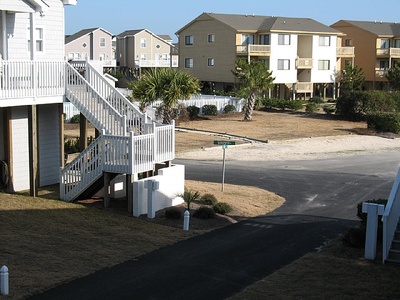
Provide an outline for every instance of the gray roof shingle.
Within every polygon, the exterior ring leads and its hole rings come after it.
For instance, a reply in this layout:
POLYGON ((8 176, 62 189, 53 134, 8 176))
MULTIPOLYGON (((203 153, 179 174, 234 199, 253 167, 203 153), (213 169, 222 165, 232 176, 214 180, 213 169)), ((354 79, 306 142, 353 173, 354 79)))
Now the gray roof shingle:
POLYGON ((379 35, 388 36, 400 36, 400 24, 396 22, 394 23, 387 22, 369 21, 359 21, 343 20, 343 21, 363 29, 379 36, 379 35))

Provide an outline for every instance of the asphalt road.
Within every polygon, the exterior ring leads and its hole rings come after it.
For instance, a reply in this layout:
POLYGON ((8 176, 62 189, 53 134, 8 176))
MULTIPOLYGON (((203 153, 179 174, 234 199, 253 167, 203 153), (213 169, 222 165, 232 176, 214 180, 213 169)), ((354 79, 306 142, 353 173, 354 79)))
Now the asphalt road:
MULTIPOLYGON (((242 162, 226 161, 226 183, 257 186, 274 192, 286 198, 286 203, 273 213, 244 221, 174 244, 138 258, 73 281, 50 290, 31 299, 208 299, 226 299, 307 253, 316 250, 329 240, 336 237, 356 223, 356 204, 361 201, 388 196, 399 165, 400 154, 395 153, 309 161, 253 162, 242 162)), ((186 179, 222 182, 222 162, 178 160, 174 162, 186 164, 186 179)))

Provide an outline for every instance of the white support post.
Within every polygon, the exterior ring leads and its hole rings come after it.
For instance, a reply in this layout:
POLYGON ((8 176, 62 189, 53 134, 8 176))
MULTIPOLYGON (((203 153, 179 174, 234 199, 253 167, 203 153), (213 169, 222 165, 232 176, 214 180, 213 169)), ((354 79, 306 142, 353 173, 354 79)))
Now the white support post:
POLYGON ((7 267, 6 266, 2 266, 0 270, 0 294, 3 295, 8 295, 9 293, 9 271, 7 267))
POLYGON ((377 235, 378 223, 378 215, 383 215, 384 211, 384 205, 379 205, 375 203, 370 203, 364 202, 362 205, 362 212, 367 214, 367 225, 366 232, 365 251, 364 258, 368 260, 375 260, 376 256, 377 235))
POLYGON ((147 217, 151 219, 155 218, 155 204, 156 198, 155 191, 159 189, 159 182, 155 180, 148 180, 146 183, 148 191, 148 202, 147 217))

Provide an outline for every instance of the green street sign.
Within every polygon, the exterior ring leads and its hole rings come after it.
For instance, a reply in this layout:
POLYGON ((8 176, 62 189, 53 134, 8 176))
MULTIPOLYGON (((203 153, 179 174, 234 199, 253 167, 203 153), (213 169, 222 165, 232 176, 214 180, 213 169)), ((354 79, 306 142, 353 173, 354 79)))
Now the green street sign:
POLYGON ((214 140, 214 144, 217 145, 236 145, 236 142, 234 141, 222 141, 214 140))

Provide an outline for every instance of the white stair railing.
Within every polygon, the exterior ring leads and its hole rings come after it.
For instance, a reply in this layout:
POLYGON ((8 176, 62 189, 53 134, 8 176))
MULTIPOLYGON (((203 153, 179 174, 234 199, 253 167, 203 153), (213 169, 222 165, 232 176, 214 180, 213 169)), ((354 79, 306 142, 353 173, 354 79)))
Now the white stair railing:
POLYGON ((96 92, 100 95, 121 115, 125 115, 126 117, 127 132, 133 131, 136 135, 145 134, 145 125, 147 117, 145 113, 143 113, 108 81, 106 79, 102 73, 101 73, 91 65, 89 61, 84 62, 70 62, 71 65, 78 70, 82 70, 84 65, 84 76, 96 92))
POLYGON ((105 130, 107 134, 122 135, 126 135, 126 117, 117 111, 92 87, 90 83, 85 80, 79 72, 70 65, 68 63, 66 67, 67 80, 66 96, 83 115, 99 130, 105 130))
POLYGON ((102 135, 91 144, 76 158, 61 171, 60 178, 60 198, 65 201, 72 201, 101 177, 104 172, 123 174, 133 174, 153 170, 154 164, 174 159, 174 148, 169 137, 174 134, 174 125, 164 125, 159 127, 155 127, 154 133, 137 136, 136 137, 132 131, 129 136, 122 136, 106 135, 104 129, 102 135))
POLYGON ((393 239, 398 225, 400 214, 400 195, 399 191, 400 185, 400 168, 395 180, 390 193, 387 204, 385 208, 385 211, 382 217, 383 227, 383 264, 387 260, 393 239))

